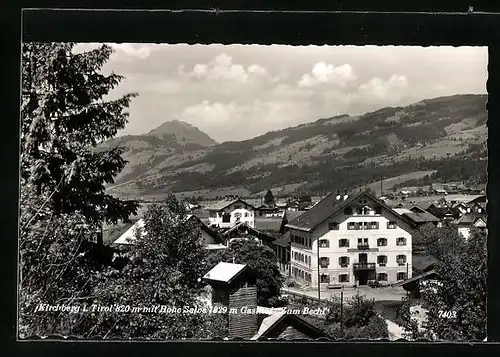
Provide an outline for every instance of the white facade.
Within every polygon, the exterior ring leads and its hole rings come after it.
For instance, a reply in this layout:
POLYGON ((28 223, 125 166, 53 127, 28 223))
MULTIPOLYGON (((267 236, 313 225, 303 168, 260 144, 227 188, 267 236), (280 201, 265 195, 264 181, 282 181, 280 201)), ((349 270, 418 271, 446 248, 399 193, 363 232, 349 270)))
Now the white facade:
POLYGON ((251 228, 255 227, 255 211, 253 207, 247 204, 243 201, 236 201, 223 208, 219 210, 210 210, 209 217, 209 223, 211 227, 213 225, 222 228, 231 228, 238 224, 243 222, 247 223, 251 228))
POLYGON ((377 280, 382 284, 391 284, 412 277, 412 242, 411 227, 398 215, 369 199, 363 198, 361 206, 358 202, 352 204, 353 214, 343 210, 332 216, 318 226, 311 232, 307 232, 291 228, 291 238, 292 242, 291 253, 292 277, 309 284, 313 287, 318 287, 318 239, 320 242, 319 254, 321 262, 319 272, 323 285, 338 284, 349 286, 358 285, 366 285, 369 280, 377 280), (361 213, 356 213, 358 206, 367 208, 361 213))

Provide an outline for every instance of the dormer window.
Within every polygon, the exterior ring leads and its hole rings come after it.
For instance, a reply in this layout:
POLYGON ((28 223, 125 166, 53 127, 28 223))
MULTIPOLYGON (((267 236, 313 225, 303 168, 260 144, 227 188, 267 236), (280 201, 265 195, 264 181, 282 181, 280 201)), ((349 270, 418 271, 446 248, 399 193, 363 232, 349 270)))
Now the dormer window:
POLYGON ((382 214, 382 208, 381 206, 377 206, 375 209, 375 214, 380 215, 378 214, 382 214))

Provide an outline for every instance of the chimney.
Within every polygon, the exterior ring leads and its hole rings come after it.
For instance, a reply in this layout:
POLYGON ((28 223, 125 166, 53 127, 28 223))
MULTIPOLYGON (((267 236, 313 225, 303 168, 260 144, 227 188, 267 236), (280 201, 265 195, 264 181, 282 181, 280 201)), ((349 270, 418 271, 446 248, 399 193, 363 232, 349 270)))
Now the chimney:
POLYGON ((344 195, 343 199, 344 201, 347 200, 348 196, 347 191, 346 189, 344 195))
POLYGON ((338 201, 341 199, 340 190, 337 190, 337 194, 336 199, 338 201))

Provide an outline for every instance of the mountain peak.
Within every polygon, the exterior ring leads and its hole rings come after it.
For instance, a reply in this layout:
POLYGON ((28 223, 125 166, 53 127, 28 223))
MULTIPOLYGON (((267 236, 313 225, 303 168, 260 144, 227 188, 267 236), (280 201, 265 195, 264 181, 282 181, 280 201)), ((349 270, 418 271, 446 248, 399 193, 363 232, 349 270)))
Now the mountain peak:
POLYGON ((156 128, 147 133, 148 136, 153 136, 165 140, 174 139, 181 144, 196 144, 204 146, 211 146, 218 143, 205 133, 200 130, 195 126, 186 122, 176 119, 169 121, 165 122, 156 128))

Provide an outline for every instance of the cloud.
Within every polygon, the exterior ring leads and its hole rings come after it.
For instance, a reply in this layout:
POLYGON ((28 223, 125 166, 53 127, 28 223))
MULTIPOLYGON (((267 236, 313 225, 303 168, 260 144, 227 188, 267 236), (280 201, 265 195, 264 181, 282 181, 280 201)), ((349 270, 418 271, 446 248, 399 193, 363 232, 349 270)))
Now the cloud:
POLYGON ((267 69, 257 64, 252 64, 246 67, 241 64, 234 64, 232 57, 223 53, 213 58, 208 64, 202 64, 198 63, 193 66, 191 71, 186 72, 184 65, 179 66, 178 73, 189 78, 195 78, 199 80, 210 80, 227 81, 239 83, 247 83, 251 81, 267 79, 272 79, 267 69))
POLYGON ((299 87, 309 87, 317 85, 323 83, 333 83, 339 86, 344 87, 350 82, 356 79, 356 75, 354 74, 352 66, 348 64, 346 64, 336 67, 331 64, 326 64, 323 62, 317 62, 313 67, 311 73, 307 73, 303 75, 298 83, 299 87))
POLYGON ((384 80, 378 77, 374 77, 368 82, 360 85, 359 90, 362 94, 373 95, 381 99, 384 99, 390 97, 393 99, 400 98, 403 90, 404 92, 408 86, 408 81, 406 76, 397 74, 393 74, 388 80, 384 80))
POLYGON ((127 57, 135 59, 144 59, 148 58, 151 54, 153 45, 149 44, 131 44, 127 43, 115 44, 114 43, 109 45, 116 51, 113 56, 117 56, 120 58, 127 57))

